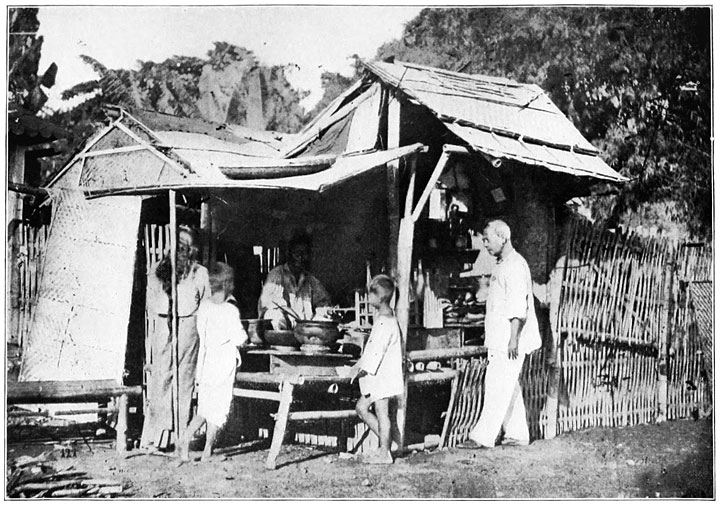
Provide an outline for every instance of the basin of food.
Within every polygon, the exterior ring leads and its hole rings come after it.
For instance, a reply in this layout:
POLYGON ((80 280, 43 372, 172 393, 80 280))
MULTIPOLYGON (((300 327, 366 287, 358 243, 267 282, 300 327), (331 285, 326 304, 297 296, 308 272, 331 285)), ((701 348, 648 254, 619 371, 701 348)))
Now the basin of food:
POLYGON ((265 342, 275 348, 297 348, 299 344, 296 338, 293 330, 275 330, 267 329, 264 333, 265 342))
POLYGON ((263 319, 242 319, 241 322, 244 328, 247 333, 251 343, 258 345, 265 345, 265 332, 270 326, 270 321, 263 319))
POLYGON ((332 321, 320 320, 301 320, 297 322, 294 330, 294 334, 296 341, 306 348, 329 349, 333 349, 338 347, 338 341, 341 336, 341 332, 337 323, 332 321))

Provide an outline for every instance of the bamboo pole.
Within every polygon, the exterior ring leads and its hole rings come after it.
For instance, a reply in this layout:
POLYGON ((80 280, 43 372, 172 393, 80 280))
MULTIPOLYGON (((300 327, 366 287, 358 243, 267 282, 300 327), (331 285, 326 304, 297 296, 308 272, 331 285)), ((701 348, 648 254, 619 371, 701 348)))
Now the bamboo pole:
POLYGON ((173 373, 173 415, 176 437, 180 437, 179 414, 179 352, 178 331, 177 276, 177 223, 176 200, 176 192, 170 189, 168 193, 169 201, 170 243, 171 273, 172 318, 171 332, 173 373))

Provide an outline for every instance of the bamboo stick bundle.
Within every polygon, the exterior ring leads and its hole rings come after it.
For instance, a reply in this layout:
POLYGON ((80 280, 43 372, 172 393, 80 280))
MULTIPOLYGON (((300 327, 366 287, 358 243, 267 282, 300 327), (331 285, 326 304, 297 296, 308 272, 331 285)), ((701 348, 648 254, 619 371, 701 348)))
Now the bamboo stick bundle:
POLYGON ((456 423, 453 428, 456 442, 464 440, 469 432, 474 426, 479 418, 482 401, 482 387, 486 363, 484 359, 480 358, 471 358, 465 370, 465 380, 462 388, 459 388, 460 402, 459 416, 456 423))
POLYGON ((464 396, 462 393, 465 389, 467 382, 467 368, 469 365, 469 361, 464 360, 458 362, 456 366, 459 374, 454 398, 450 400, 453 404, 453 408, 445 415, 449 417, 448 426, 448 430, 447 441, 448 447, 454 447, 458 441, 456 439, 456 434, 461 414, 465 401, 464 396))
POLYGON ((462 364, 461 379, 457 392, 456 409, 451 420, 450 429, 452 436, 451 447, 462 441, 460 438, 464 430, 467 429, 467 414, 469 410, 470 399, 469 396, 469 391, 472 386, 471 376, 473 368, 471 359, 462 364))

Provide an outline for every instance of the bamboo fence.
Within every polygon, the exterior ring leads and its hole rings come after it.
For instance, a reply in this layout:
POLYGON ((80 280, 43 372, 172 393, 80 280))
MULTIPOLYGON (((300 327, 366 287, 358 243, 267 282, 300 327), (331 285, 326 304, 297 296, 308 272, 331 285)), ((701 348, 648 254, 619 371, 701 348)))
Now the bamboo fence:
MULTIPOLYGON (((659 368, 663 357, 667 362, 667 419, 695 416, 711 408, 711 395, 703 369, 703 347, 694 323, 687 293, 689 282, 713 279, 713 257, 710 245, 675 246, 664 240, 641 238, 631 233, 611 232, 574 219, 568 229, 557 318, 552 323, 558 342, 560 376, 557 433, 597 426, 622 426, 653 422, 662 417, 659 395, 659 368)), ((48 226, 37 228, 21 223, 9 238, 10 262, 10 322, 8 340, 22 345, 26 338, 39 279, 39 267, 48 233, 48 226)), ((451 447, 462 441, 478 419, 482 403, 482 385, 486 362, 483 357, 458 361, 454 365, 461 372, 457 389, 453 396, 450 422, 445 444, 451 447)), ((550 418, 545 407, 548 388, 548 371, 541 352, 528 356, 521 378, 531 438, 543 438, 550 418)), ((169 225, 146 225, 143 230, 143 242, 148 273, 169 249, 169 225)), ((280 260, 277 249, 262 249, 261 260, 263 274, 269 271, 280 260)), ((373 445, 367 438, 360 443, 365 428, 358 424, 353 426, 348 437, 349 444, 373 445)), ((365 305, 364 293, 358 293, 358 305, 365 305)), ((151 363, 152 358, 146 341, 146 360, 151 363)))
POLYGON ((668 406, 667 419, 675 419, 696 416, 710 409, 712 401, 710 388, 707 379, 703 374, 704 358, 703 353, 712 350, 703 348, 702 335, 697 331, 688 294, 690 282, 712 280, 712 249, 708 246, 703 247, 680 247, 676 256, 677 276, 672 295, 671 311, 672 315, 668 343, 668 406))
POLYGON ((24 223, 20 223, 10 238, 10 295, 9 334, 8 342, 17 344, 20 349, 22 349, 28 333, 40 278, 40 269, 49 231, 48 224, 37 227, 24 223))
POLYGON ((557 321, 553 322, 559 342, 561 400, 558 409, 558 433, 596 426, 623 426, 654 422, 659 419, 684 417, 709 406, 707 387, 701 377, 702 353, 700 339, 689 330, 692 322, 684 293, 688 279, 709 278, 712 271, 712 257, 707 248, 677 248, 666 240, 641 238, 631 233, 613 232, 576 220, 570 223, 557 321), (659 400, 659 378, 660 362, 668 362, 667 413, 659 400))

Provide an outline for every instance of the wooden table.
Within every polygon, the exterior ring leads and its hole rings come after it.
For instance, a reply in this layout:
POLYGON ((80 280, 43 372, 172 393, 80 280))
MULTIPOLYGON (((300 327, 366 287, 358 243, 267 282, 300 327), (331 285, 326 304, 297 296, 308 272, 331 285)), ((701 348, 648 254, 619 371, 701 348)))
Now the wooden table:
POLYGON ((354 362, 354 355, 329 352, 323 352, 309 353, 298 350, 290 351, 281 351, 273 349, 248 349, 243 357, 244 366, 242 371, 252 371, 267 372, 275 374, 281 374, 319 376, 337 376, 335 368, 354 362))
MULTIPOLYGON (((276 460, 283 442, 288 422, 327 419, 349 419, 358 417, 354 409, 336 410, 291 411, 292 402, 297 394, 314 390, 327 390, 332 387, 349 387, 351 379, 338 376, 335 372, 335 367, 353 362, 353 356, 331 353, 308 354, 298 351, 286 352, 256 349, 247 351, 247 355, 257 357, 268 356, 268 367, 266 371, 257 371, 253 372, 241 371, 236 374, 236 386, 233 390, 235 397, 268 400, 278 402, 278 410, 274 416, 275 421, 270 450, 264 467, 271 470, 276 468, 276 460)), ((457 376, 457 371, 449 369, 443 369, 436 371, 409 374, 409 383, 437 383, 454 380, 457 376)), ((356 381, 353 386, 355 394, 359 397, 359 389, 356 381)))

